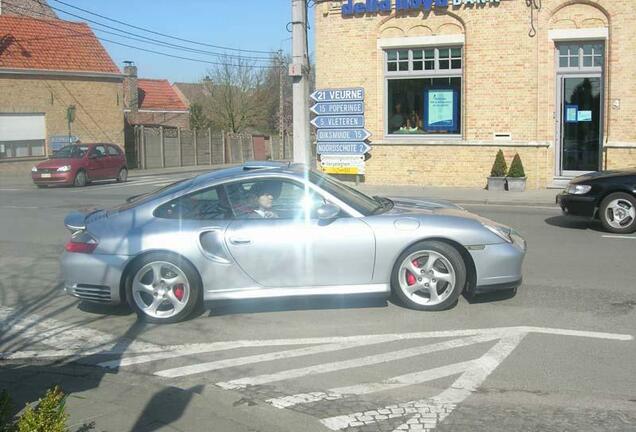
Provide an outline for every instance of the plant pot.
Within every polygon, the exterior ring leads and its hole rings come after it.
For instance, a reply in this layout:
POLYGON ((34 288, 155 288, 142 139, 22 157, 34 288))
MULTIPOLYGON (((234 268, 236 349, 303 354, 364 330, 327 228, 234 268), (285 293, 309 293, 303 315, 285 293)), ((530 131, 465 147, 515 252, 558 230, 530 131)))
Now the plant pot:
POLYGON ((488 177, 488 190, 491 191, 505 191, 506 179, 506 177, 488 177))
POLYGON ((518 192, 523 192, 525 191, 526 181, 526 177, 507 177, 508 189, 509 191, 518 192))

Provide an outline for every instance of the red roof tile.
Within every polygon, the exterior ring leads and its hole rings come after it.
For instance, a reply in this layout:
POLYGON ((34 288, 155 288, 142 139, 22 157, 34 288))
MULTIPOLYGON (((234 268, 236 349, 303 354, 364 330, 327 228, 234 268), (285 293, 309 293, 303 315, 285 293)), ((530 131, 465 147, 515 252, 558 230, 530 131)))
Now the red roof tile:
POLYGON ((0 15, 0 68, 87 72, 110 73, 121 73, 118 68, 102 45, 87 24, 49 19, 41 19, 0 15))
POLYGON ((139 110, 181 111, 187 111, 188 107, 178 95, 167 80, 138 79, 139 101, 139 110))

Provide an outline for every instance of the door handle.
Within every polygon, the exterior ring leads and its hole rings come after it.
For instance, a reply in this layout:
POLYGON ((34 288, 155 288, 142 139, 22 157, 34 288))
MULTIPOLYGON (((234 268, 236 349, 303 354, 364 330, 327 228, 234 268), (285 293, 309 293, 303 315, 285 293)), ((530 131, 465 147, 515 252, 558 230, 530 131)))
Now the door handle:
POLYGON ((242 245, 251 244, 251 240, 243 237, 231 237, 230 239, 230 243, 234 245, 242 245))

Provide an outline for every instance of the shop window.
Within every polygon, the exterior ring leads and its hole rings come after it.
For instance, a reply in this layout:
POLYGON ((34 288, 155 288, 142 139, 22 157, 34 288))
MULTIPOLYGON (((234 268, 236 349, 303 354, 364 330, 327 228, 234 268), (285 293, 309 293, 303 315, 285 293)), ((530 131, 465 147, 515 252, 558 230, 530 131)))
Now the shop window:
POLYGON ((387 81, 386 119, 388 135, 461 135, 462 47, 441 47, 439 48, 426 48, 394 49, 386 51, 386 68, 385 73, 387 81))
POLYGON ((558 55, 558 63, 559 69, 583 70, 588 69, 597 69, 603 67, 604 57, 604 47, 602 42, 594 42, 592 43, 571 43, 558 45, 557 49, 558 55))

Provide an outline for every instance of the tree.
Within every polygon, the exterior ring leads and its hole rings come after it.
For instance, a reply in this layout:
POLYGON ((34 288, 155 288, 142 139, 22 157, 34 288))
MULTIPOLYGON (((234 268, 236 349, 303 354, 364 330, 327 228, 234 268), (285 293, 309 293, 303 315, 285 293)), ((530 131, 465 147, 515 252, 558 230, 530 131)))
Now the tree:
POLYGON ((205 113, 201 104, 195 102, 191 104, 190 109, 190 116, 189 123, 191 129, 196 129, 201 130, 209 128, 211 126, 211 122, 205 113))

